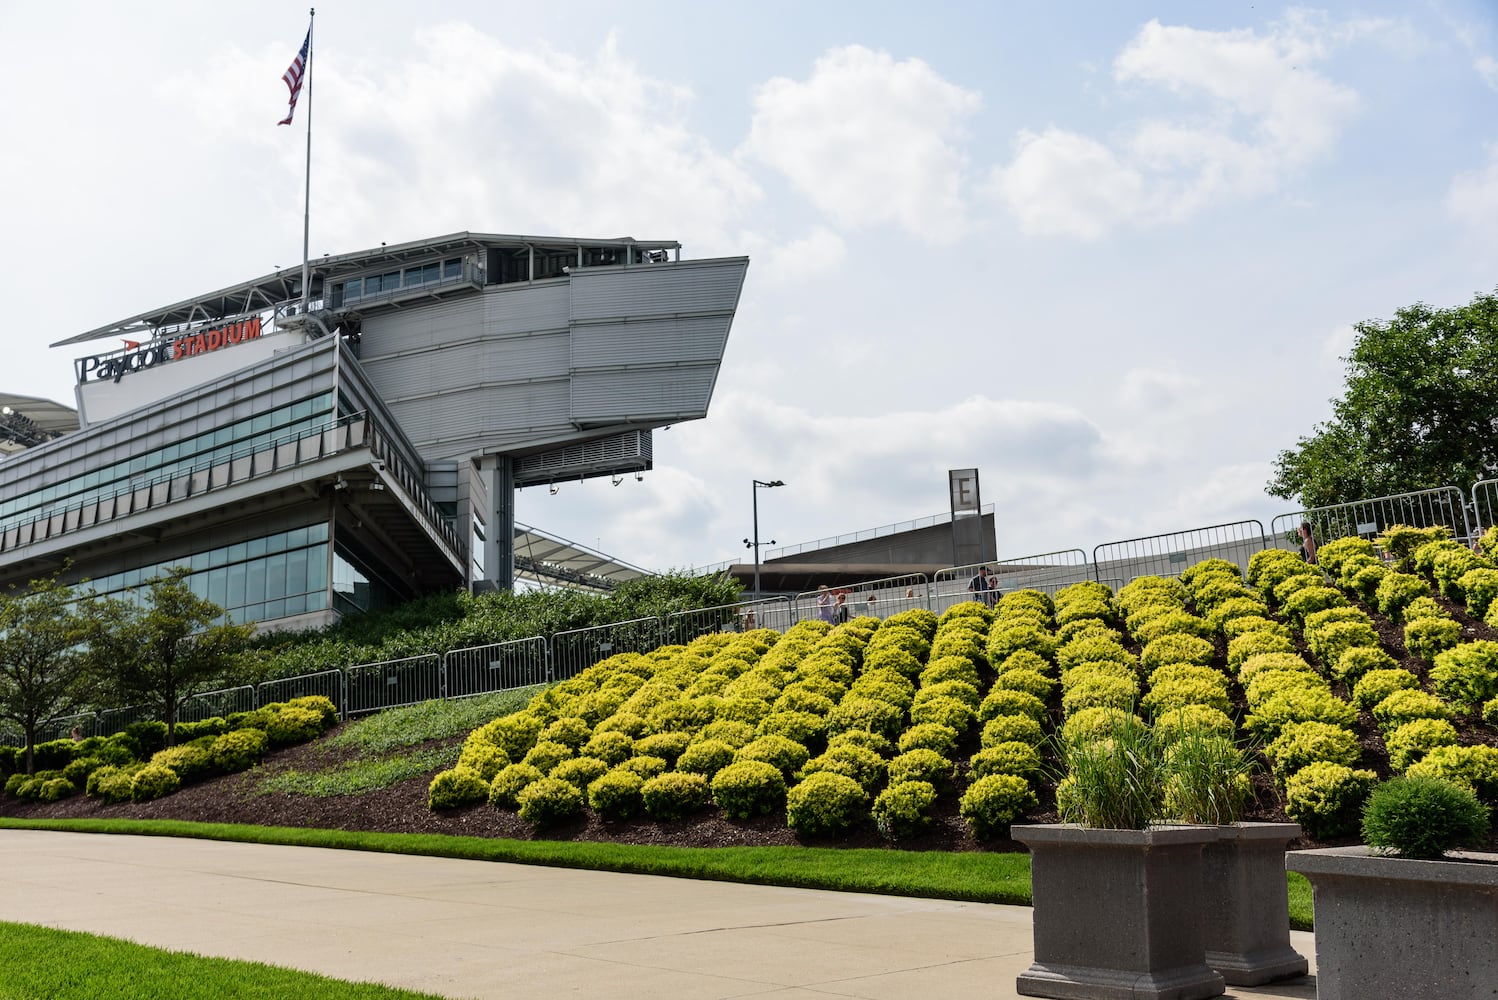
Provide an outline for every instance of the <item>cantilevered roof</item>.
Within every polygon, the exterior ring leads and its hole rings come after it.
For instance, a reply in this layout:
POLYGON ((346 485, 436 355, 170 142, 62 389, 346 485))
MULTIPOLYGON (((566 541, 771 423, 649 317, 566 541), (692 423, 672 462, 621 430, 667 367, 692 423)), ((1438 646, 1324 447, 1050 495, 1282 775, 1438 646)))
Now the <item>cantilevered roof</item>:
POLYGON ((529 579, 544 583, 558 583, 608 590, 623 582, 652 574, 648 571, 588 547, 516 522, 514 538, 515 569, 517 578, 529 579))
MULTIPOLYGON (((150 334, 160 329, 212 322, 272 308, 301 297, 301 267, 299 263, 252 280, 141 313, 53 343, 54 348, 109 337, 130 337, 150 334)), ((334 256, 324 256, 311 262, 311 281, 315 298, 320 285, 358 274, 384 263, 398 264, 413 259, 467 251, 511 248, 556 251, 584 247, 638 247, 644 250, 680 250, 677 241, 648 241, 625 237, 606 239, 489 234, 464 232, 334 256)))
POLYGON ((52 435, 59 435, 79 430, 78 413, 72 408, 43 398, 0 392, 0 407, 5 407, 23 415, 40 429, 52 435))

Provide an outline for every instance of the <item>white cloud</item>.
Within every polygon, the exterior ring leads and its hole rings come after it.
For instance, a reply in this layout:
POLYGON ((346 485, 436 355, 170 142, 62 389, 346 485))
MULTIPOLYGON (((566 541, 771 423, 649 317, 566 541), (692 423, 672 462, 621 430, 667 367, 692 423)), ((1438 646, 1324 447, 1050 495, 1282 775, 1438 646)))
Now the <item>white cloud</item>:
POLYGON ((980 95, 947 82, 919 58, 896 62, 889 54, 854 45, 827 51, 804 82, 778 77, 766 82, 755 95, 753 123, 742 152, 782 172, 794 187, 834 223, 849 229, 894 224, 934 242, 949 242, 961 234, 966 214, 962 190, 966 159, 959 145, 964 121, 979 108, 980 95))
POLYGON ((1462 222, 1475 227, 1489 228, 1498 223, 1498 142, 1487 144, 1487 159, 1485 164, 1477 169, 1459 174, 1451 181, 1446 200, 1446 206, 1451 215, 1462 222))
POLYGON ((1307 18, 1292 16, 1264 35, 1251 30, 1211 31, 1148 22, 1118 55, 1113 64, 1115 82, 1171 92, 1182 105, 1172 117, 1146 117, 1112 145, 1054 127, 1039 135, 1022 131, 1012 163, 994 170, 992 189, 1016 217, 1025 232, 1097 239, 1123 224, 1155 224, 1183 219, 1222 199, 1252 196, 1275 190, 1296 170, 1329 154, 1358 103, 1356 93, 1317 74, 1309 64, 1326 57, 1331 44, 1366 32, 1327 33, 1307 18))
POLYGON ((1350 354, 1356 339, 1356 331, 1352 325, 1344 325, 1336 328, 1330 332, 1322 344, 1322 356, 1325 361, 1340 367, 1343 360, 1350 354))
POLYGON ((1492 89, 1498 90, 1498 59, 1486 54, 1481 54, 1474 57, 1474 68, 1487 86, 1492 89))
POLYGON ((1140 368, 1134 368, 1124 373, 1119 390, 1119 397, 1125 404, 1137 409, 1164 411, 1176 410, 1183 405, 1196 403, 1201 400, 1200 381, 1195 377, 1179 372, 1140 368))
POLYGON ((740 234, 740 251, 753 257, 756 280, 785 285, 800 283, 823 277, 839 269, 847 258, 847 248, 842 237, 827 227, 818 225, 801 237, 784 244, 777 244, 755 234, 740 234))

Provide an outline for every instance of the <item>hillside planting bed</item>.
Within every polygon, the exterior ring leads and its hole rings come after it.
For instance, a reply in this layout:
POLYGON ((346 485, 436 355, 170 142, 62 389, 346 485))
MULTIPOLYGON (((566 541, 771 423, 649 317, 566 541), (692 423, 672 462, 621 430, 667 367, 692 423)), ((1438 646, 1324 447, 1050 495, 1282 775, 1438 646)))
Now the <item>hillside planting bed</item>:
POLYGON ((1374 782, 1397 773, 1428 773, 1468 783, 1491 806, 1498 795, 1498 630, 1483 619, 1498 614, 1498 566, 1491 557, 1412 529, 1392 529, 1374 546, 1353 538, 1322 546, 1319 569, 1284 551, 1258 553, 1245 574, 1219 559, 1197 564, 1177 578, 1141 578, 1114 593, 1097 584, 1006 594, 995 608, 969 602, 938 616, 920 610, 839 625, 806 621, 782 636, 770 630, 705 635, 684 646, 612 657, 467 733, 379 749, 340 736, 365 722, 347 724, 306 745, 270 751, 256 769, 198 781, 153 801, 107 803, 81 793, 52 802, 4 798, 0 814, 16 817, 163 818, 393 832, 421 832, 692 846, 817 844, 939 850, 1015 850, 1008 824, 1057 821, 1057 767, 1049 748, 1059 735, 1106 734, 1113 719, 1132 711, 1159 729, 1218 733, 1253 749, 1261 768, 1242 788, 1247 820, 1301 822, 1308 834, 1294 848, 1356 843, 1358 809, 1374 782), (421 761, 421 772, 356 794, 318 793, 319 782, 285 780, 346 771, 397 752, 421 761))

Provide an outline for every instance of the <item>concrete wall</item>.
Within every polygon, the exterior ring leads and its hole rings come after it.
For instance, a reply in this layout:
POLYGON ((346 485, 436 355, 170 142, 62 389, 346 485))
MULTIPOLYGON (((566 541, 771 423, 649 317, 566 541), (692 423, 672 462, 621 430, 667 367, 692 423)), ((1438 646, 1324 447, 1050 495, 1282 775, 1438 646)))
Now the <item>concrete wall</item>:
POLYGON ((764 561, 765 565, 776 563, 819 564, 896 564, 949 566, 997 560, 994 514, 981 515, 980 537, 975 541, 968 535, 971 525, 951 522, 815 550, 764 561), (963 554, 976 551, 980 554, 968 559, 960 558, 963 554), (959 544, 954 559, 954 540, 959 544), (955 531, 963 537, 954 537, 955 531))

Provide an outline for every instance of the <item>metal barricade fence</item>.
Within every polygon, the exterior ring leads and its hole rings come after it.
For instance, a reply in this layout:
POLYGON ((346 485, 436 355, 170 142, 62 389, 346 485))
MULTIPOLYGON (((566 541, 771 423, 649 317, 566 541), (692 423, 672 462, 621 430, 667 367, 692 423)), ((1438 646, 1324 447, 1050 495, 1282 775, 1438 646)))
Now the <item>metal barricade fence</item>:
POLYGON ((1471 527, 1475 533, 1480 535, 1489 528, 1498 525, 1498 479, 1480 480, 1474 484, 1471 491, 1473 503, 1474 522, 1471 527))
POLYGON ((152 721, 158 714, 146 706, 136 705, 104 710, 98 713, 96 725, 96 732, 101 735, 109 735, 122 730, 127 726, 135 722, 152 721))
POLYGON ((804 592, 796 595, 792 605, 796 621, 820 618, 826 620, 829 609, 833 621, 839 616, 838 597, 842 597, 849 619, 864 616, 884 618, 902 611, 928 607, 930 602, 930 580, 925 574, 917 573, 875 579, 831 588, 832 604, 830 609, 817 604, 822 590, 804 592))
POLYGON ((442 657, 434 653, 357 665, 347 668, 345 675, 345 717, 442 698, 442 657))
POLYGON ((452 699, 540 684, 546 682, 548 669, 547 642, 542 636, 449 651, 443 656, 444 697, 452 699))
POLYGON ((796 622, 791 598, 775 597, 668 614, 664 620, 662 638, 665 645, 684 645, 701 635, 723 632, 739 632, 762 628, 769 628, 783 633, 796 622))
POLYGON ((341 670, 333 669, 304 675, 260 682, 256 690, 258 707, 299 697, 322 695, 332 701, 340 716, 347 718, 344 690, 345 673, 341 670))
MULTIPOLYGON (((1468 542, 1473 533, 1466 505, 1466 495, 1454 486, 1430 489, 1310 509, 1275 517, 1271 523, 1271 543, 1276 547, 1295 549, 1299 547, 1298 529, 1303 521, 1311 524, 1314 539, 1320 544, 1353 535, 1370 539, 1391 525, 1401 524, 1417 528, 1446 526, 1457 540, 1468 542)), ((1479 493, 1474 485, 1474 500, 1479 493)))
POLYGON ((932 578, 930 609, 939 615, 958 604, 978 599, 977 594, 968 588, 984 566, 993 571, 992 584, 1000 593, 1026 589, 1036 589, 1051 594, 1068 585, 1093 579, 1085 552, 1079 548, 1033 555, 1009 558, 954 567, 938 571, 932 578))
POLYGON ((562 680, 576 675, 610 656, 625 652, 647 652, 660 646, 662 622, 658 617, 647 617, 628 621, 556 633, 551 638, 551 673, 548 680, 562 680))
MULTIPOLYGON (((78 727, 81 736, 85 738, 95 735, 101 735, 97 732, 99 721, 98 713, 86 712, 47 720, 37 726, 36 737, 37 743, 48 742, 69 737, 73 728, 78 727)), ((24 745, 24 736, 17 745, 24 745)))
POLYGON ((1220 558, 1234 563, 1245 570, 1252 555, 1266 547, 1262 524, 1255 519, 1102 544, 1093 549, 1092 569, 1096 580, 1117 579, 1126 583, 1140 576, 1175 576, 1194 564, 1210 558, 1220 558))
POLYGON ((256 708, 256 692, 253 686, 246 685, 237 687, 200 693, 184 700, 177 713, 177 722, 194 722, 215 717, 225 717, 233 713, 251 711, 256 708))

